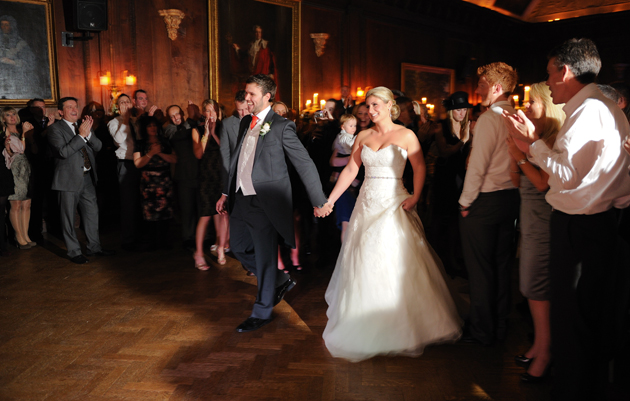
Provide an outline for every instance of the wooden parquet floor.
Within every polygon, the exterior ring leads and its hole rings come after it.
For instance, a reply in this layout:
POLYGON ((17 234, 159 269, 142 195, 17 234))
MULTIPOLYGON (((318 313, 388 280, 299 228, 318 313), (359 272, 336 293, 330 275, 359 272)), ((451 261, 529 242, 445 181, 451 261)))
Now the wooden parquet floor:
MULTIPOLYGON (((247 334, 235 333, 235 327, 249 315, 255 295, 255 278, 247 277, 234 258, 222 267, 213 262, 210 271, 203 272, 195 270, 190 252, 179 248, 148 253, 133 253, 120 250, 112 257, 93 257, 87 265, 75 265, 65 259, 60 240, 50 237, 46 244, 27 251, 14 251, 11 257, 0 258, 0 400, 91 400, 98 401, 133 400, 202 400, 225 401, 250 400, 529 400, 544 401, 549 399, 549 384, 530 386, 520 384, 518 374, 524 371, 513 364, 513 356, 526 350, 528 326, 516 311, 507 341, 489 348, 461 343, 429 347, 421 357, 377 357, 357 364, 333 358, 327 352, 321 337, 326 322, 324 294, 332 269, 319 269, 310 264, 304 273, 296 277, 298 284, 275 309, 275 320, 263 329, 247 334)), ((113 232, 103 238, 107 248, 116 248, 117 236, 113 232)))

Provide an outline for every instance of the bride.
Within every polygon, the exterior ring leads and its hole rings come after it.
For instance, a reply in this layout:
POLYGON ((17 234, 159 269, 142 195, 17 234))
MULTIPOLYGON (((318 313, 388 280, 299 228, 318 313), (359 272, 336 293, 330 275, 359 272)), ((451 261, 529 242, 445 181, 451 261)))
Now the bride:
POLYGON ((356 362, 381 354, 420 355, 427 344, 457 340, 461 333, 461 321, 443 277, 439 260, 426 240, 421 222, 414 208, 419 199, 425 175, 425 164, 419 142, 412 131, 393 123, 400 111, 390 90, 384 87, 377 87, 367 93, 366 101, 370 117, 375 126, 358 134, 349 160, 329 198, 329 204, 333 205, 355 178, 361 164, 365 164, 365 180, 351 217, 346 235, 325 298, 329 306, 327 312, 328 322, 323 334, 326 346, 332 355, 356 362), (403 186, 401 177, 408 158, 414 170, 414 195, 410 196, 403 186))

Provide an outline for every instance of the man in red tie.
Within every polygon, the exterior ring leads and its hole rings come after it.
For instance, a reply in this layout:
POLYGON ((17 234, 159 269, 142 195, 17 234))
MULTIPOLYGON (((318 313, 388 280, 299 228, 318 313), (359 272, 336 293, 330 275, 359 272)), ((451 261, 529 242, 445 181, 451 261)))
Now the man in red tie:
POLYGON ((246 83, 246 101, 252 106, 252 116, 246 116, 241 120, 236 147, 231 154, 228 178, 224 190, 224 195, 217 203, 217 212, 226 214, 226 205, 230 215, 230 242, 233 253, 242 264, 258 278, 258 292, 251 316, 236 328, 238 332, 247 332, 255 330, 271 322, 273 307, 282 300, 285 293, 293 288, 295 283, 288 275, 277 269, 278 234, 290 246, 295 247, 292 214, 291 186, 286 159, 294 166, 304 185, 313 206, 319 208, 318 215, 328 215, 331 209, 323 192, 316 168, 297 136, 295 123, 277 115, 271 109, 277 86, 268 75, 259 74, 249 77, 246 83))

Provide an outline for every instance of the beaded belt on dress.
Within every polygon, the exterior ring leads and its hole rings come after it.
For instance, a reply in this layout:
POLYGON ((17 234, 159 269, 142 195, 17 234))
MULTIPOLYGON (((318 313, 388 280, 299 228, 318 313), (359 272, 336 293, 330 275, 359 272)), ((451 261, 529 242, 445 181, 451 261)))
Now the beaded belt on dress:
POLYGON ((388 177, 370 176, 366 176, 363 178, 376 179, 387 179, 402 180, 402 177, 388 177))

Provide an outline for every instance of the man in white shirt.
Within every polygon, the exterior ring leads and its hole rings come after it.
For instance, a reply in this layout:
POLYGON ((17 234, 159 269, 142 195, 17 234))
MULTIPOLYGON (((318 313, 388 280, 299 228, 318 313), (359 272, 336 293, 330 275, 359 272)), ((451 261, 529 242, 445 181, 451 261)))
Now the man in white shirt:
POLYGON ((116 101, 120 114, 108 123, 108 129, 117 147, 115 153, 118 160, 117 168, 119 185, 120 197, 121 239, 123 250, 133 250, 137 248, 138 230, 140 215, 140 201, 139 192, 140 170, 135 167, 133 157, 135 142, 135 127, 131 120, 133 105, 129 96, 123 93, 119 95, 116 101))
POLYGON ((571 39, 550 52, 547 70, 549 76, 547 83, 551 90, 554 104, 565 103, 566 119, 551 150, 540 140, 531 123, 520 111, 517 115, 505 115, 511 134, 527 144, 531 157, 549 176, 549 191, 545 198, 553 208, 551 220, 551 262, 550 267, 551 307, 550 314, 556 397, 562 400, 592 400, 605 398, 604 389, 611 346, 614 342, 610 335, 613 320, 616 271, 615 260, 617 233, 615 208, 626 208, 630 203, 630 177, 628 173, 630 157, 623 149, 623 141, 630 132, 630 128, 623 112, 600 92, 594 82, 601 67, 601 61, 595 44, 590 39, 571 39))
POLYGON ((478 68, 479 81, 476 93, 482 97, 481 104, 490 108, 477 120, 470 159, 461 196, 459 200, 461 213, 460 226, 463 249, 470 282, 471 311, 467 329, 462 341, 491 345, 495 339, 504 340, 506 333, 507 319, 511 306, 511 267, 516 220, 519 210, 520 197, 510 178, 509 167, 510 158, 506 144, 508 130, 502 120, 502 111, 515 112, 507 99, 514 89, 517 81, 516 71, 506 63, 498 62, 478 68))

